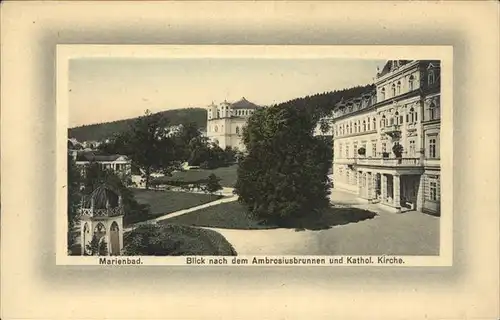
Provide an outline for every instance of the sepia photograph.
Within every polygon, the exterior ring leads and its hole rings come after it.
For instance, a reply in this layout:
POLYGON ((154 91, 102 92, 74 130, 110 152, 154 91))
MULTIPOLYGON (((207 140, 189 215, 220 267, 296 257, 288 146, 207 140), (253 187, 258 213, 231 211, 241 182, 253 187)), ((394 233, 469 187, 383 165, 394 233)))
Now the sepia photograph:
POLYGON ((498 169, 499 105, 499 4, 487 1, 68 1, 13 1, 1 4, 1 214, 1 319, 380 319, 499 319, 498 169))
MULTIPOLYGON (((256 255, 297 256, 371 255, 440 256, 441 178, 441 61, 437 59, 373 59, 365 58, 244 56, 240 57, 163 57, 85 56, 68 59, 68 79, 57 79, 67 83, 68 118, 67 137, 67 254, 73 256, 216 256, 256 255)), ((373 263, 369 258, 352 258, 351 263, 373 263)))

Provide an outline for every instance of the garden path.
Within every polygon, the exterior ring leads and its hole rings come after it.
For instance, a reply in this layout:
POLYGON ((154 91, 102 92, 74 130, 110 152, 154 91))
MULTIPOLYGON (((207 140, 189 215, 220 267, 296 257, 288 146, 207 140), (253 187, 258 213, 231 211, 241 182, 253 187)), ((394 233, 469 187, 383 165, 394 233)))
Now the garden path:
MULTIPOLYGON (((238 200, 238 196, 232 194, 232 190, 231 190, 230 194, 227 190, 225 193, 223 189, 223 195, 227 195, 225 197, 217 200, 200 205, 185 209, 174 212, 168 213, 159 217, 141 222, 130 226, 130 227, 124 229, 125 232, 131 231, 139 226, 139 225, 147 223, 152 223, 179 216, 187 213, 205 208, 212 206, 234 201, 238 200)), ((224 188, 227 189, 232 189, 233 188, 224 188)))

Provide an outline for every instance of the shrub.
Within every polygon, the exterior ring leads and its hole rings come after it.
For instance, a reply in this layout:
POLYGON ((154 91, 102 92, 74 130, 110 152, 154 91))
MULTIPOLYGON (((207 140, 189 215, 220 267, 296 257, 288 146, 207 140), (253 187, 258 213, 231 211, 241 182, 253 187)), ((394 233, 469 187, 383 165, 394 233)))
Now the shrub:
POLYGON ((222 189, 222 187, 219 182, 220 180, 214 173, 210 174, 205 185, 203 187, 204 191, 209 192, 207 193, 213 194, 218 191, 222 189))
POLYGON ((98 239, 95 234, 94 234, 89 244, 86 245, 86 250, 85 255, 106 255, 108 254, 108 250, 106 241, 103 239, 98 239))
POLYGON ((400 144, 396 142, 393 146, 392 150, 394 154, 397 158, 400 158, 402 156, 403 150, 403 146, 400 144))
POLYGON ((126 255, 142 255, 165 256, 204 255, 236 255, 236 252, 229 242, 221 235, 215 231, 202 229, 188 226, 174 225, 148 224, 144 224, 129 232, 124 235, 124 242, 125 244, 123 252, 126 255))

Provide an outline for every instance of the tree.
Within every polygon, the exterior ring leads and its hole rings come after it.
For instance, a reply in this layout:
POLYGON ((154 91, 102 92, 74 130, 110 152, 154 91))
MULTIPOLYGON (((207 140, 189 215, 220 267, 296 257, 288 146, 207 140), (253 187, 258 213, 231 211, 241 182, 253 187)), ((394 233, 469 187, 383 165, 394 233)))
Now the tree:
POLYGON ((128 155, 134 164, 141 170, 145 184, 146 189, 150 189, 151 174, 155 172, 162 172, 169 175, 172 170, 180 165, 177 158, 178 154, 175 150, 175 143, 168 133, 168 121, 161 113, 151 114, 148 109, 144 116, 138 118, 133 124, 131 129, 127 135, 128 155))
POLYGON ((99 145, 98 148, 99 151, 105 154, 123 154, 125 155, 130 153, 130 149, 128 143, 130 139, 128 130, 124 132, 121 132, 116 134, 111 138, 109 142, 105 142, 99 145))
POLYGON ((67 174, 68 196, 67 209, 68 237, 68 251, 75 243, 75 234, 72 232, 76 222, 77 217, 78 207, 80 203, 81 198, 81 194, 80 189, 82 181, 81 173, 72 157, 68 155, 67 162, 67 174))
POLYGON ((237 149, 233 148, 230 146, 226 146, 226 147, 224 150, 224 161, 226 165, 232 164, 235 162, 236 162, 237 149))
POLYGON ((243 132, 243 141, 246 146, 248 153, 240 163, 235 191, 239 196, 239 201, 246 205, 251 213, 256 217, 275 223, 279 223, 287 218, 304 216, 314 212, 318 212, 329 205, 328 193, 331 185, 327 175, 332 155, 331 150, 325 141, 313 135, 319 117, 306 104, 296 103, 289 103, 258 110, 249 118, 247 126, 243 132))
POLYGON ((108 254, 108 250, 106 241, 104 239, 100 239, 94 234, 90 242, 86 246, 86 250, 85 255, 92 255, 92 256, 96 255, 103 256, 108 254))
POLYGON ((180 126, 180 130, 174 135, 174 139, 176 144, 176 149, 178 153, 178 158, 183 161, 188 161, 193 150, 192 147, 197 145, 195 144, 191 144, 192 141, 196 142, 200 142, 201 132, 197 124, 193 122, 189 122, 180 126))
POLYGON ((200 136, 200 137, 195 138, 190 141, 189 146, 190 154, 187 161, 191 165, 196 166, 200 166, 203 162, 208 161, 210 155, 209 154, 210 151, 208 138, 200 136))
POLYGON ((213 194, 220 190, 222 190, 222 187, 219 182, 220 179, 214 174, 213 173, 208 176, 207 182, 204 188, 207 193, 213 194))

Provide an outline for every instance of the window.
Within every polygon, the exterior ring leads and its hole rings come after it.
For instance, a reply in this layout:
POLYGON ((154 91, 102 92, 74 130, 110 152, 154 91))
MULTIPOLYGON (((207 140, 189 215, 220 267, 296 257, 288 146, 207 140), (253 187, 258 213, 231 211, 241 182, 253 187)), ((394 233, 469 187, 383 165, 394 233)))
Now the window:
POLYGON ((395 84, 392 84, 391 88, 392 96, 392 97, 396 96, 396 88, 395 84))
POLYGON ((373 118, 373 130, 376 130, 376 118, 373 118))
POLYGON ((400 123, 399 112, 396 111, 395 116, 395 124, 401 124, 402 120, 400 123))
POLYGON ((409 156, 411 157, 415 157, 416 153, 414 152, 416 151, 415 146, 415 140, 410 140, 409 143, 409 156))
POLYGON ((342 156, 342 153, 343 149, 342 144, 339 144, 339 156, 342 156))
POLYGON ((428 76, 428 85, 430 85, 434 84, 435 80, 435 75, 433 70, 430 70, 428 76))
POLYGON ((214 131, 217 132, 218 132, 218 128, 217 124, 214 128, 214 131))
POLYGON ((429 120, 432 120, 439 119, 439 110, 434 103, 430 103, 432 104, 429 107, 429 120))
POLYGON ((414 89, 414 77, 412 74, 409 78, 408 85, 409 91, 415 90, 414 89))
POLYGON ((436 138, 432 138, 430 139, 429 140, 429 158, 436 158, 436 138))
POLYGON ((399 80, 397 83, 397 90, 396 91, 398 92, 395 92, 399 95, 401 92, 401 83, 399 80))
POLYGON ((239 135, 240 133, 240 129, 237 125, 236 130, 236 134, 239 135))
POLYGON ((347 124, 346 127, 346 134, 349 134, 349 124, 347 124))
POLYGON ((381 93, 381 101, 385 100, 385 88, 382 88, 381 93))
POLYGON ((376 141, 372 141, 372 157, 375 157, 377 152, 377 150, 376 141))
POLYGON ((413 107, 410 110, 409 115, 409 119, 411 123, 413 123, 417 121, 417 113, 415 111, 413 107))
POLYGON ((430 200, 435 201, 437 201, 438 197, 437 196, 437 182, 435 181, 430 181, 429 186, 429 196, 430 200))
POLYGON ((386 147, 386 143, 384 143, 386 142, 382 143, 382 152, 387 152, 386 147))
POLYGON ((385 127, 386 125, 386 119, 385 115, 383 115, 381 121, 381 125, 380 123, 381 128, 385 127))
POLYGON ((363 131, 366 131, 367 129, 366 125, 366 121, 363 121, 363 131))
POLYGON ((349 158, 349 147, 350 146, 346 145, 345 156, 347 158, 349 158))
POLYGON ((358 132, 358 126, 356 122, 354 125, 354 131, 355 133, 358 132))

